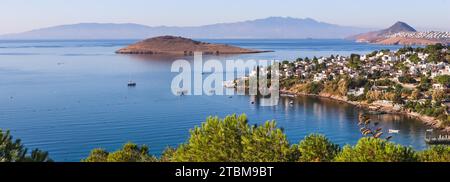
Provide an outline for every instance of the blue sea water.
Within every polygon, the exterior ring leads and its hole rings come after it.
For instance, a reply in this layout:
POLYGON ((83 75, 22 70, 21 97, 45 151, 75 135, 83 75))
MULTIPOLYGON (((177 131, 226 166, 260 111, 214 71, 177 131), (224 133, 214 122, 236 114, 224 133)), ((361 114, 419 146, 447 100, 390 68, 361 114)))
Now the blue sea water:
MULTIPOLYGON (((269 120, 276 120, 279 126, 283 128, 291 143, 296 143, 310 133, 322 133, 340 145, 353 144, 361 137, 357 124, 358 109, 353 106, 325 99, 306 97, 298 97, 292 107, 289 103, 290 99, 281 97, 279 105, 271 107, 263 107, 258 104, 251 104, 249 96, 190 96, 180 97, 172 94, 170 88, 171 82, 176 73, 170 73, 171 64, 175 60, 132 55, 116 55, 114 51, 137 40, 86 40, 40 41, 0 41, 0 128, 4 130, 10 129, 14 137, 21 138, 27 148, 39 148, 50 152, 51 157, 57 161, 78 161, 88 155, 92 148, 104 148, 112 151, 129 141, 150 146, 152 154, 158 155, 168 146, 174 147, 187 140, 191 128, 202 123, 210 115, 222 117, 234 113, 246 113, 251 124, 259 124, 269 120), (126 84, 130 78, 139 84, 134 88, 128 88, 126 84)), ((262 50, 273 50, 274 52, 226 57, 229 59, 263 59, 292 60, 299 57, 328 56, 332 54, 347 55, 354 53, 367 53, 375 50, 388 48, 395 51, 399 46, 384 46, 356 43, 343 40, 311 40, 203 40, 214 43, 221 43, 262 50)), ((426 148, 423 138, 426 127, 421 122, 402 115, 387 115, 371 116, 386 129, 399 129, 401 133, 394 135, 393 141, 419 149, 426 148)))

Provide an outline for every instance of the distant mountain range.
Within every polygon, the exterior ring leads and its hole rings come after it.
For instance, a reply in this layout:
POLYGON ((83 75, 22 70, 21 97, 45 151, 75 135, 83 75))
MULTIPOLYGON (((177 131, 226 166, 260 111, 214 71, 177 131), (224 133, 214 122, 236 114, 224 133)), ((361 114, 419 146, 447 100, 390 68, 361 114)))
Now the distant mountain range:
POLYGON ((342 38, 369 31, 371 29, 336 25, 328 23, 320 22, 310 18, 301 19, 285 17, 269 17, 269 18, 231 23, 224 23, 201 26, 184 27, 164 26, 153 27, 144 25, 134 24, 115 24, 93 23, 84 23, 51 27, 33 30, 21 33, 1 35, 0 39, 141 39, 165 35, 181 36, 192 38, 211 38, 222 39, 226 38, 253 39, 263 38, 268 39, 294 39, 315 38, 319 39, 342 38))

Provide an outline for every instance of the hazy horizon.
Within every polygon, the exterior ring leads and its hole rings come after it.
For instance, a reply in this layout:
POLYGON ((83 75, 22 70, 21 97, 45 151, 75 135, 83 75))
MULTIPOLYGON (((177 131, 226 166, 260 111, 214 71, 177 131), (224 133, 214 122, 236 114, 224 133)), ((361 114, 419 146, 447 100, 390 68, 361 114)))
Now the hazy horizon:
POLYGON ((18 33, 36 29, 68 24, 89 23, 132 23, 150 26, 197 26, 221 23, 226 23, 276 17, 311 18, 318 21, 344 26, 348 26, 364 28, 385 28, 398 21, 403 21, 420 30, 450 30, 450 24, 442 20, 450 16, 446 8, 450 6, 450 2, 446 0, 432 0, 425 2, 429 4, 440 4, 432 9, 428 8, 424 9, 423 1, 415 0, 405 0, 393 1, 383 0, 371 2, 354 0, 332 1, 321 0, 315 1, 297 1, 289 0, 281 2, 248 0, 243 2, 232 0, 225 2, 198 0, 188 2, 172 0, 157 0, 150 2, 142 0, 131 0, 124 5, 123 1, 113 0, 107 0, 89 1, 85 0, 73 1, 43 0, 5 0, 0 7, 0 11, 5 16, 0 16, 1 29, 0 34, 18 33))

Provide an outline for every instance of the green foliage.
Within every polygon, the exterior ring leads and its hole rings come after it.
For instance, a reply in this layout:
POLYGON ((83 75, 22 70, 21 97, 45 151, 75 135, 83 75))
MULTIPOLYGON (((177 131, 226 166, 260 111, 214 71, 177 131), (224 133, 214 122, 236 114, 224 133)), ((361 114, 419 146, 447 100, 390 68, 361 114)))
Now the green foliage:
POLYGON ((378 79, 380 80, 376 80, 376 85, 379 86, 392 86, 396 84, 396 83, 391 80, 387 79, 378 79))
POLYGON ((42 151, 38 149, 34 149, 31 153, 31 155, 27 157, 26 157, 20 162, 53 162, 52 158, 51 160, 48 153, 49 152, 42 151))
POLYGON ((317 134, 313 134, 308 136, 298 144, 298 149, 301 155, 298 161, 303 162, 328 162, 332 161, 339 152, 340 151, 340 147, 338 145, 334 144, 328 140, 325 136, 317 134))
POLYGON ((450 75, 439 75, 441 76, 437 76, 433 79, 434 81, 435 82, 441 84, 447 87, 450 87, 450 75))
POLYGON ((440 120, 445 122, 445 121, 448 115, 446 114, 446 110, 447 108, 439 103, 434 103, 434 104, 429 100, 424 101, 426 102, 418 102, 410 101, 405 104, 405 107, 411 110, 411 111, 419 113, 424 115, 440 118, 442 119, 440 120))
POLYGON ((368 85, 368 80, 366 78, 359 76, 358 77, 351 79, 350 82, 349 87, 351 88, 355 88, 364 87, 367 83, 368 85))
POLYGON ((390 49, 381 49, 380 52, 383 52, 385 54, 389 54, 390 53, 390 49))
POLYGON ((428 53, 432 53, 439 52, 444 48, 445 48, 442 44, 438 43, 438 44, 431 45, 427 45, 424 50, 424 52, 428 53))
POLYGON ((308 63, 312 61, 307 57, 305 57, 304 61, 308 63))
POLYGON ((357 144, 353 147, 348 145, 344 147, 342 151, 335 159, 335 161, 340 162, 413 162, 417 161, 417 155, 412 148, 394 144, 383 139, 369 137, 366 137, 359 140, 357 144))
POLYGON ((434 90, 432 94, 432 99, 436 102, 440 104, 442 100, 446 99, 448 96, 449 98, 449 96, 445 90, 434 90))
POLYGON ((361 64, 362 64, 360 59, 360 55, 355 54, 351 54, 350 59, 348 61, 348 67, 355 69, 356 69, 360 68, 361 64))
POLYGON ((174 161, 173 158, 174 154, 176 151, 176 149, 171 147, 167 147, 163 152, 160 159, 161 162, 169 162, 174 161))
POLYGON ((368 77, 370 79, 375 79, 373 80, 380 79, 383 75, 381 74, 383 73, 378 70, 374 70, 373 73, 368 74, 367 78, 368 77))
POLYGON ((434 45, 429 45, 425 47, 424 52, 429 54, 428 58, 427 59, 428 62, 437 63, 444 61, 445 59, 444 55, 441 50, 445 47, 441 44, 436 44, 434 45))
POLYGON ((430 148, 426 150, 422 151, 418 153, 419 159, 419 161, 424 162, 450 162, 450 148, 449 146, 445 146, 439 145, 437 146, 433 146, 430 148))
POLYGON ((349 81, 346 79, 340 79, 338 78, 324 83, 323 88, 321 92, 328 93, 334 95, 344 96, 347 94, 348 90, 349 81))
POLYGON ((109 153, 106 150, 102 149, 93 149, 90 154, 86 159, 82 160, 82 162, 107 162, 108 157, 109 153))
MULTIPOLYGON (((274 121, 267 122, 260 126, 250 126, 245 115, 238 116, 232 115, 222 120, 216 117, 209 117, 205 123, 191 131, 191 135, 188 141, 177 148, 167 148, 159 159, 149 154, 149 149, 146 145, 141 146, 131 143, 127 143, 120 150, 110 153, 103 149, 94 149, 83 162, 154 162, 158 161, 167 162, 222 162, 226 161, 237 162, 327 162, 331 161, 344 162, 413 162, 417 161, 428 162, 450 162, 450 146, 434 146, 424 151, 416 152, 410 147, 395 144, 381 138, 381 129, 371 129, 373 137, 364 137, 354 146, 347 145, 341 150, 339 146, 331 142, 323 135, 315 134, 308 136, 297 145, 290 145, 282 129, 278 128, 274 121)), ((13 141, 9 132, 0 132, 0 162, 48 162, 53 161, 48 157, 48 153, 36 149, 32 151, 30 156, 26 156, 27 152, 19 140, 13 141)), ((360 122, 369 123, 369 119, 360 116, 360 122)))
POLYGON ((309 94, 318 94, 322 91, 324 87, 323 88, 323 84, 316 82, 311 82, 306 85, 306 92, 309 94))
POLYGON ((437 118, 442 121, 442 126, 446 127, 450 126, 450 115, 444 116, 443 115, 437 118))
POLYGON ((414 54, 409 57, 409 59, 410 61, 416 64, 420 62, 421 60, 418 55, 417 53, 414 54))
POLYGON ((408 46, 405 47, 401 48, 397 51, 398 56, 399 55, 400 55, 404 54, 408 52, 413 52, 414 50, 412 47, 408 46))
POLYGON ((247 119, 245 115, 238 117, 234 115, 232 116, 228 116, 223 120, 221 120, 217 117, 211 117, 207 118, 206 122, 201 125, 201 127, 196 127, 190 131, 191 135, 187 143, 180 145, 172 158, 176 161, 190 161, 194 162, 207 161, 234 161, 236 162, 241 160, 242 148, 241 139, 242 141, 242 135, 248 135, 248 128, 247 119))
POLYGON ((288 79, 281 80, 280 85, 281 88, 289 88, 295 85, 296 84, 301 83, 299 82, 300 80, 296 78, 286 78, 288 79))
POLYGON ((407 83, 412 84, 417 83, 417 82, 413 77, 409 75, 404 75, 406 76, 402 76, 398 77, 399 82, 403 83, 407 83))
POLYGON ((371 57, 376 56, 377 53, 378 55, 378 51, 374 51, 372 52, 368 54, 367 53, 367 57, 371 57))
POLYGON ((21 140, 19 139, 13 141, 13 137, 11 136, 9 131, 4 132, 0 129, 0 162, 52 162, 48 155, 48 152, 46 152, 36 149, 31 152, 31 155, 27 156, 27 151, 28 149, 24 147, 21 143, 21 140))
MULTIPOLYGON (((443 161, 449 161, 450 157, 450 147, 445 148, 441 146, 431 148, 420 152, 416 152, 410 147, 401 146, 388 141, 388 139, 381 139, 381 130, 377 129, 370 129, 373 133, 365 135, 370 137, 365 137, 359 140, 355 146, 346 145, 341 151, 339 146, 331 142, 324 135, 314 134, 306 137, 296 145, 290 145, 285 135, 281 129, 277 127, 274 121, 267 122, 260 126, 250 126, 245 115, 238 116, 234 115, 220 119, 217 117, 209 117, 201 126, 191 130, 191 135, 188 141, 176 148, 167 148, 163 153, 159 160, 148 154, 148 148, 144 146, 140 147, 135 144, 129 143, 125 145, 121 150, 111 153, 101 149, 94 149, 89 156, 83 162, 152 162, 156 161, 167 162, 335 162, 409 162, 422 161, 426 162, 443 161)), ((361 114, 360 119, 361 123, 370 124, 369 119, 361 114)))
POLYGON ((128 143, 124 145, 122 149, 114 152, 110 153, 103 149, 96 149, 92 150, 90 154, 86 159, 82 160, 82 162, 153 162, 157 161, 156 157, 150 155, 149 153, 149 149, 148 147, 144 145, 140 147, 137 145, 132 143, 128 143))
POLYGON ((367 95, 363 94, 358 96, 351 95, 347 95, 347 99, 350 101, 362 101, 366 100, 366 96, 367 95))
POLYGON ((188 161, 199 162, 221 162, 225 161, 240 162, 268 162, 272 161, 279 162, 287 161, 310 162, 327 162, 331 161, 348 162, 397 162, 418 161, 417 155, 412 148, 394 144, 386 140, 378 138, 362 138, 355 147, 347 146, 341 151, 338 145, 334 144, 322 135, 315 134, 308 136, 297 145, 290 146, 282 130, 277 128, 275 122, 266 122, 263 126, 257 127, 250 127, 247 123, 247 119, 245 115, 237 117, 237 115, 229 116, 222 120, 210 117, 202 126, 197 128, 191 132, 191 136, 188 142, 182 145, 177 149, 167 149, 163 154, 161 161, 169 161, 184 162, 188 161), (229 140, 224 136, 230 136, 229 140))
POLYGON ((6 131, 6 133, 3 133, 3 131, 0 131, 0 161, 3 162, 16 162, 21 160, 25 157, 26 151, 21 143, 22 142, 18 139, 14 141, 13 142, 12 136, 11 136, 9 131, 6 131))
POLYGON ((275 122, 267 122, 263 125, 258 127, 254 126, 249 126, 245 115, 238 116, 232 115, 222 120, 217 117, 209 117, 201 126, 191 130, 191 135, 187 143, 180 145, 170 158, 172 161, 187 162, 185 161, 196 162, 245 162, 249 161, 268 162, 278 162, 287 161, 291 158, 292 150, 284 134, 281 129, 277 128, 275 122))
POLYGON ((267 122, 263 125, 258 127, 251 127, 248 133, 250 135, 244 135, 241 142, 243 147, 242 154, 242 161, 249 162, 285 162, 290 161, 294 154, 285 135, 281 129, 276 127, 276 123, 273 121, 267 122))
POLYGON ((417 89, 423 92, 423 91, 427 91, 432 87, 431 80, 430 78, 429 80, 429 77, 425 75, 422 75, 420 80, 420 84, 417 87, 417 89))

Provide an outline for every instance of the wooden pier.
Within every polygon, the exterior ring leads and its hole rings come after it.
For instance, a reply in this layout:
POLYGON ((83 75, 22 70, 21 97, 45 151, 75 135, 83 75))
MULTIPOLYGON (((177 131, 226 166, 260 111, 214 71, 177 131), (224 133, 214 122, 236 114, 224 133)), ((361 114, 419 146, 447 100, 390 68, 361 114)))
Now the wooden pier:
POLYGON ((429 144, 450 144, 450 133, 446 132, 435 131, 431 130, 427 130, 425 136, 425 142, 429 144))

